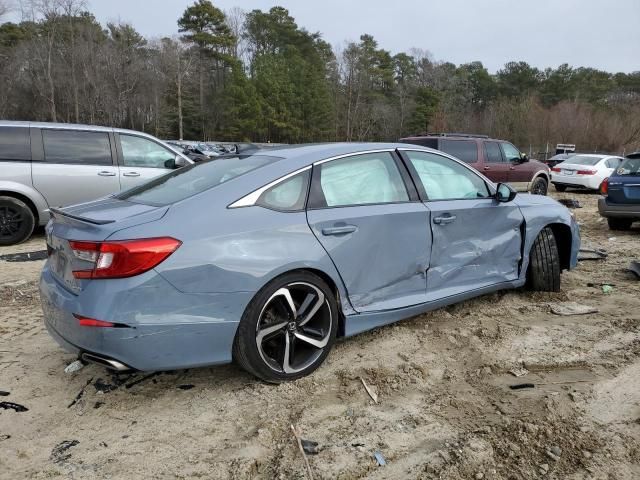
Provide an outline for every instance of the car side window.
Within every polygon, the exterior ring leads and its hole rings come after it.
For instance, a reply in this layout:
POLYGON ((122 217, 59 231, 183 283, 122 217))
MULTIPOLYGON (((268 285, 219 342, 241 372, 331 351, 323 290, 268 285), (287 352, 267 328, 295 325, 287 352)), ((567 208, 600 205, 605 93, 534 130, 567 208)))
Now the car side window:
POLYGON ((439 150, 440 150, 453 156, 466 163, 476 163, 478 160, 478 150, 476 141, 472 140, 461 140, 441 139, 439 143, 439 150))
POLYGON ((300 211, 304 210, 308 188, 308 184, 311 170, 310 169, 291 177, 275 185, 267 190, 261 195, 256 204, 273 210, 288 212, 300 211))
POLYGON ((618 168, 621 162, 621 159, 617 158, 608 158, 606 162, 606 167, 609 168, 618 168))
POLYGON ((507 162, 518 161, 522 158, 519 150, 511 144, 506 142, 502 142, 501 145, 504 157, 507 162))
POLYGON ((485 153, 487 162, 494 163, 503 163, 503 157, 501 152, 500 145, 496 142, 484 142, 485 153))
POLYGON ((472 170, 451 159, 438 155, 426 152, 408 151, 406 153, 422 184, 429 200, 473 199, 490 197, 490 192, 484 180, 472 170))
POLYGON ((112 165, 112 160, 109 136, 106 132, 77 131, 69 130, 55 130, 43 129, 42 132, 45 161, 49 163, 66 164, 99 165, 101 166, 112 165))
POLYGON ((30 161, 31 159, 30 139, 29 128, 23 127, 0 127, 0 161, 7 161, 11 160, 16 161, 30 161))
POLYGON ((169 168, 172 168, 172 164, 175 160, 176 154, 163 146, 146 138, 136 136, 132 135, 120 134, 120 141, 122 149, 123 161, 125 167, 169 168))
POLYGON ((314 187, 312 194, 313 199, 310 203, 312 208, 354 206, 360 205, 405 202, 409 202, 409 196, 395 161, 390 152, 375 153, 356 155, 323 163, 314 168, 314 187), (315 179, 316 171, 320 181, 315 179))

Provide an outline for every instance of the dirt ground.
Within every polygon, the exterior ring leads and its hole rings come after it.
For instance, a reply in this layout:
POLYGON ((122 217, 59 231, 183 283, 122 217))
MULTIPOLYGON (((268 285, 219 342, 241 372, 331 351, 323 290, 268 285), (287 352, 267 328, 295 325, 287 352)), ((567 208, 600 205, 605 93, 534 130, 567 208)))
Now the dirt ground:
MULTIPOLYGON (((29 410, 0 409, 0 478, 36 478, 278 478, 309 478, 289 426, 297 424, 303 438, 319 442, 320 453, 307 456, 314 478, 573 479, 640 479, 640 346, 640 283, 624 270, 632 259, 640 259, 640 227, 630 232, 611 232, 597 213, 595 194, 565 193, 554 196, 578 199, 585 208, 574 210, 582 226, 583 246, 607 249, 607 260, 582 262, 577 270, 562 275, 562 293, 501 292, 443 309, 340 342, 317 373, 297 382, 275 386, 262 383, 233 366, 149 374, 116 375, 92 364, 70 375, 62 371, 74 358, 59 348, 44 330, 36 285, 42 261, 0 262, 0 391, 9 392, 0 402, 13 402, 29 410), (550 303, 573 301, 599 309, 598 313, 568 317, 551 314, 550 303), (379 396, 375 405, 363 388, 361 377, 379 396), (518 378, 508 371, 523 366, 529 373, 518 378), (511 390, 510 385, 532 382, 534 388, 511 390), (379 466, 373 456, 378 451, 386 460, 386 466, 379 466), (603 292, 602 284, 612 285, 610 293, 603 292)), ((41 233, 23 246, 0 248, 0 255, 44 249, 41 233)))

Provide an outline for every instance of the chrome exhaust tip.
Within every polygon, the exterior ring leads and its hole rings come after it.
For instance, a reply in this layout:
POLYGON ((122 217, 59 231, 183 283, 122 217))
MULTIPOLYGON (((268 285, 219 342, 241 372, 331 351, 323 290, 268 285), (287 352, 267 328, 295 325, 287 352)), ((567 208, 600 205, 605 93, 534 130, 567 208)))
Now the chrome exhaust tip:
POLYGON ((103 366, 107 368, 121 372, 133 370, 131 368, 124 364, 115 360, 90 353, 83 353, 80 358, 85 361, 103 366))

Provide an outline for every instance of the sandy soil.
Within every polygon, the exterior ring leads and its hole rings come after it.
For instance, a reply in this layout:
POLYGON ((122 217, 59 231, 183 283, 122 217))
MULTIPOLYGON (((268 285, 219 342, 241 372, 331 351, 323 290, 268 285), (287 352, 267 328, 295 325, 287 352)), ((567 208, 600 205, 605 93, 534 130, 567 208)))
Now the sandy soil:
MULTIPOLYGON (((293 383, 274 386, 261 383, 234 366, 162 373, 116 375, 92 364, 73 374, 65 374, 62 369, 74 359, 50 340, 43 327, 36 286, 41 261, 11 263, 0 261, 0 390, 11 393, 0 400, 23 405, 28 411, 0 410, 0 477, 5 478, 260 478, 307 478, 304 461, 293 440, 290 424, 298 425, 304 438, 319 442, 321 452, 308 458, 314 478, 575 479, 640 479, 640 323, 640 282, 623 270, 632 258, 639 258, 640 228, 627 233, 611 232, 596 212, 597 195, 566 193, 557 196, 578 199, 585 207, 574 211, 582 225, 583 245, 604 248, 611 254, 603 261, 582 262, 577 270, 564 274, 561 294, 543 294, 520 291, 497 293, 428 314, 339 343, 323 367, 311 376, 293 383), (570 317, 552 315, 549 303, 572 301, 598 308, 599 313, 570 317), (362 387, 362 377, 380 397, 375 405, 362 387), (522 365, 530 372, 518 379, 508 371, 522 365), (525 382, 535 384, 533 389, 511 390, 508 386, 525 382), (378 467, 373 453, 381 452, 388 465, 378 467), (610 293, 603 294, 602 283, 614 285, 610 293)), ((0 249, 0 254, 43 249, 42 234, 22 246, 0 249)))

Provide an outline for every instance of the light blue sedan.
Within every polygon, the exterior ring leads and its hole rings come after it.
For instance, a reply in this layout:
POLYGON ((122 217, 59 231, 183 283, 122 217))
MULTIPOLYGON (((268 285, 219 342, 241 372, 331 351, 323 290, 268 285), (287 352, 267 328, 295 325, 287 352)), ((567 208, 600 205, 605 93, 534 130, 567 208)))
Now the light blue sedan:
POLYGON ((53 209, 46 231, 49 256, 41 276, 40 289, 46 327, 61 345, 85 359, 119 370, 166 370, 235 362, 270 383, 292 380, 313 372, 327 357, 337 337, 349 336, 453 303, 499 290, 527 286, 535 290, 559 291, 561 271, 576 267, 580 241, 579 228, 567 209, 548 197, 517 194, 506 184, 495 185, 462 162, 439 151, 405 144, 341 143, 273 148, 186 167, 113 197, 61 209, 53 209))

